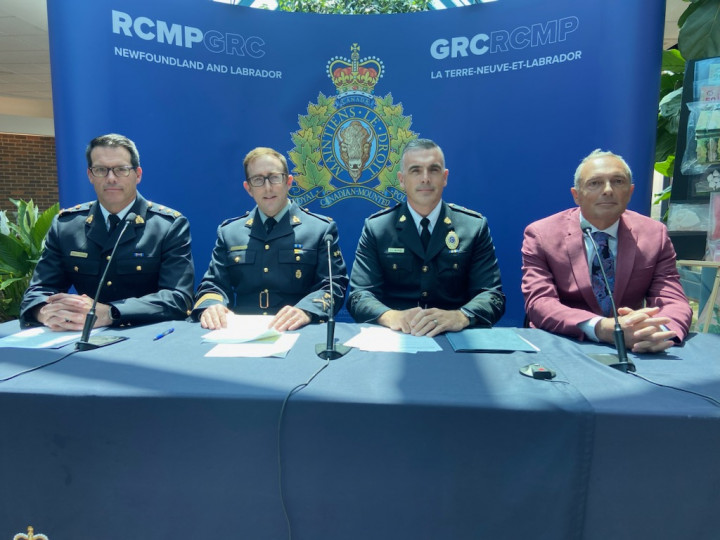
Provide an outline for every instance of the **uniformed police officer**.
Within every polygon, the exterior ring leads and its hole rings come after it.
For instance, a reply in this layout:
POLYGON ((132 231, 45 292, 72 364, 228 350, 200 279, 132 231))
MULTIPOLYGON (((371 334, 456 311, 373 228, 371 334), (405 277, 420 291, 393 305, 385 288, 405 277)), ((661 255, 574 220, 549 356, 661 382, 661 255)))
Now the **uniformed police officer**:
POLYGON ((437 144, 427 138, 409 142, 403 151, 398 179, 407 194, 407 202, 377 213, 367 219, 359 242, 351 275, 348 310, 357 322, 374 322, 405 333, 433 336, 446 331, 458 331, 468 326, 492 326, 504 314, 505 304, 498 264, 486 219, 479 213, 441 201, 448 176, 443 153, 437 144))
POLYGON ((60 211, 54 220, 48 233, 44 250, 22 301, 20 319, 24 325, 39 323, 57 331, 82 329, 110 253, 125 225, 123 219, 130 214, 135 214, 122 236, 98 300, 95 327, 128 324, 143 324, 187 317, 191 309, 194 278, 190 231, 187 219, 172 209, 146 201, 137 191, 142 175, 137 148, 131 140, 119 134, 108 134, 93 139, 86 148, 87 173, 97 195, 97 200, 60 211), (77 294, 67 292, 73 286, 77 294))
POLYGON ((230 310, 242 314, 275 314, 270 326, 280 331, 297 329, 311 322, 327 320, 330 309, 330 288, 328 256, 332 264, 334 305, 336 313, 342 306, 348 281, 346 267, 338 245, 337 225, 328 218, 308 212, 289 200, 288 193, 292 180, 285 157, 273 149, 260 147, 249 152, 244 160, 245 175, 244 188, 257 204, 256 208, 240 217, 227 220, 219 226, 210 265, 198 289, 193 315, 205 328, 214 329, 227 327, 227 314, 230 310), (329 254, 326 238, 331 238, 331 248, 329 254))

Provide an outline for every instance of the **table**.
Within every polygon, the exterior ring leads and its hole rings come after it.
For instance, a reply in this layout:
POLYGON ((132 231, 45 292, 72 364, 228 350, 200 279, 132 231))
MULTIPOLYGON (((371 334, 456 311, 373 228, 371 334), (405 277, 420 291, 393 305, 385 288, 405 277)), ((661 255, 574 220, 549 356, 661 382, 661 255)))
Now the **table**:
MULTIPOLYGON (((611 351, 608 346, 571 340, 534 329, 516 330, 542 349, 537 353, 454 353, 444 336, 438 338, 443 352, 411 354, 352 352, 333 362, 287 402, 281 426, 280 411, 289 391, 307 380, 325 363, 314 354, 314 344, 326 342, 324 325, 306 327, 287 358, 204 358, 211 345, 201 343, 202 329, 196 324, 176 321, 174 333, 156 342, 152 338, 171 324, 116 330, 130 339, 102 349, 76 353, 46 368, 0 383, 0 410, 3 426, 0 449, 0 538, 11 538, 31 525, 50 539, 206 538, 281 539, 289 536, 277 477, 281 462, 283 493, 293 539, 635 539, 720 538, 720 406, 702 397, 653 384, 594 362, 588 354, 611 351), (553 382, 522 377, 519 368, 534 361, 558 372, 553 382)), ((639 374, 661 384, 678 386, 720 400, 720 335, 696 334, 667 354, 632 355, 639 374)), ((29 350, 0 348, 0 378, 61 357, 67 350, 29 350)), ((342 342, 358 332, 357 325, 341 323, 335 332, 342 342)), ((18 331, 17 322, 0 324, 0 337, 18 331)))

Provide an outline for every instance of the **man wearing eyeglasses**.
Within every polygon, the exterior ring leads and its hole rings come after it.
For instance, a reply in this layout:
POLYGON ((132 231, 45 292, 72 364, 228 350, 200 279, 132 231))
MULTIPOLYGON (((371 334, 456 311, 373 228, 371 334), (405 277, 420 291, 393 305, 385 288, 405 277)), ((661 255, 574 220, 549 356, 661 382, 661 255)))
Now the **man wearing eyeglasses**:
POLYGON ((226 328, 228 313, 275 315, 269 326, 279 331, 299 329, 309 323, 327 320, 333 295, 335 313, 342 307, 348 280, 345 264, 339 247, 337 226, 331 219, 307 211, 288 199, 288 192, 293 180, 289 174, 285 156, 270 148, 261 147, 251 150, 244 159, 245 181, 244 188, 256 203, 256 207, 242 216, 226 220, 219 227, 210 265, 198 289, 192 315, 206 329, 226 328), (332 267, 334 289, 330 290, 329 263, 332 267), (331 239, 329 254, 327 239, 331 239))
POLYGON ((142 175, 137 148, 131 140, 119 134, 108 134, 93 139, 86 148, 87 175, 97 194, 97 200, 62 210, 54 220, 46 238, 45 247, 22 302, 20 318, 23 325, 42 324, 56 331, 81 331, 112 249, 118 243, 117 251, 98 298, 95 327, 144 324, 174 319, 185 319, 190 312, 194 282, 194 271, 189 223, 178 211, 145 200, 137 191, 142 175))

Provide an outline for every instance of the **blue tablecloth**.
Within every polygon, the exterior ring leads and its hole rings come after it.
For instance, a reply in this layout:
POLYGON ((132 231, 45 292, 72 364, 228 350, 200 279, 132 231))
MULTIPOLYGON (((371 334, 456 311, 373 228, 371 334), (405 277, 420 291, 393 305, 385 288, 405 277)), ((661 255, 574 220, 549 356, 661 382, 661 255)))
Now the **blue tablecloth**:
MULTIPOLYGON (((289 391, 307 380, 325 363, 314 354, 315 343, 325 343, 325 325, 306 327, 287 358, 206 358, 212 345, 201 342, 202 329, 197 324, 178 322, 174 333, 156 342, 152 338, 170 324, 116 330, 130 339, 105 348, 73 354, 55 364, 0 384, 0 413, 4 427, 0 439, 0 538, 10 538, 30 526, 52 539, 205 538, 288 539, 288 528, 280 493, 280 481, 294 540, 383 539, 663 539, 720 537, 720 407, 703 397, 656 385, 597 363, 588 354, 613 352, 603 344, 581 343, 532 329, 516 330, 541 348, 539 353, 454 353, 444 336, 438 338, 443 352, 410 354, 352 352, 332 363, 288 402, 280 425, 280 410, 289 391), (552 382, 528 379, 518 369, 534 361, 558 372, 552 382)), ((685 388, 720 400, 720 336, 693 334, 686 344, 665 354, 633 356, 639 374, 657 383, 685 388)), ((0 379, 62 357, 72 346, 57 350, 0 349, 0 379)), ((337 324, 337 336, 342 342, 359 332, 357 325, 337 324)), ((0 337, 20 330, 16 322, 0 325, 0 337)))

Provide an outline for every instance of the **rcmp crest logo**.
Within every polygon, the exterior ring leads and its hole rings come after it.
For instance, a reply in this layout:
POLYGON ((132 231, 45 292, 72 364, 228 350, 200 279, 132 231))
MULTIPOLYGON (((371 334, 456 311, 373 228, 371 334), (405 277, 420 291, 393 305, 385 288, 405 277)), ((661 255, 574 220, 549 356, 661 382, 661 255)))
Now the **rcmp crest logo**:
POLYGON ((337 95, 328 97, 319 92, 317 103, 308 105, 307 114, 299 117, 300 129, 291 135, 295 147, 289 153, 293 166, 294 183, 288 194, 299 205, 304 206, 318 198, 321 207, 328 207, 343 199, 352 198, 364 198, 384 208, 406 199, 397 178, 400 154, 406 143, 418 137, 410 129, 411 117, 403 116, 403 104, 394 104, 391 93, 382 98, 374 95, 375 87, 383 76, 385 68, 382 61, 375 57, 360 58, 360 46, 355 42, 351 47, 351 58, 334 57, 327 62, 327 73, 336 88, 337 95))

